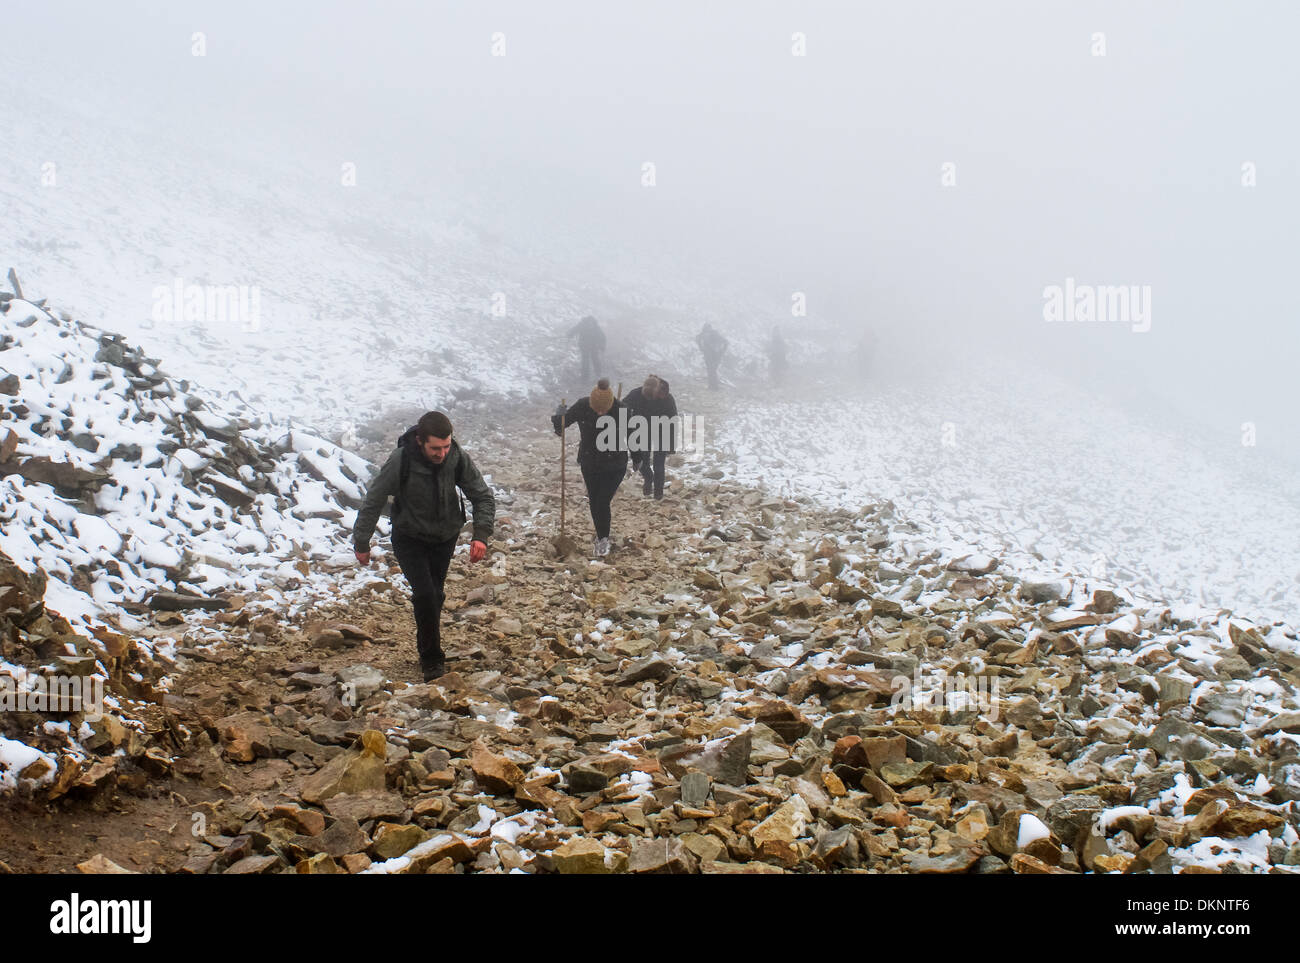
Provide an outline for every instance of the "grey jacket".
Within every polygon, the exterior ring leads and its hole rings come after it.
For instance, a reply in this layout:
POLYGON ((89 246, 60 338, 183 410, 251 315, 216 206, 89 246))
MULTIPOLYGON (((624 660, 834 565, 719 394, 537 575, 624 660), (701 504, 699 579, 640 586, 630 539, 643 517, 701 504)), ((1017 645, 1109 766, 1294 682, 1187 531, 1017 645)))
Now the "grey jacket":
POLYGON ((473 506, 473 539, 485 542, 493 533, 495 517, 495 500, 491 490, 469 456, 453 438, 450 450, 441 465, 432 464, 415 445, 413 428, 401 437, 398 445, 370 484, 352 532, 355 551, 367 552, 376 525, 390 496, 394 497, 393 533, 429 541, 446 541, 458 536, 466 521, 464 506, 457 489, 464 492, 473 506), (408 464, 405 485, 399 485, 404 447, 408 464))

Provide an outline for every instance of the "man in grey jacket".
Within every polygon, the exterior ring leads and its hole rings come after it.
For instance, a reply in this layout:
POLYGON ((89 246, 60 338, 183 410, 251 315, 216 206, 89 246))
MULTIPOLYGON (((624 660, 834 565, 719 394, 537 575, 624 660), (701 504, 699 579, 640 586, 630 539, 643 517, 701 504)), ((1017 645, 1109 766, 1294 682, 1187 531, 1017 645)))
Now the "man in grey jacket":
POLYGON ((470 553, 470 562, 479 562, 486 556, 486 541, 494 531, 495 501, 490 488, 468 455, 452 438, 453 428, 445 413, 429 411, 399 439, 398 445, 370 485, 354 526, 353 539, 356 556, 360 564, 370 564, 370 538, 389 497, 393 496, 391 548, 410 585, 417 630, 417 645, 424 681, 431 681, 445 673, 445 656, 440 643, 440 618, 445 596, 443 587, 452 555, 466 519, 461 491, 469 498, 473 508, 473 536, 470 553))

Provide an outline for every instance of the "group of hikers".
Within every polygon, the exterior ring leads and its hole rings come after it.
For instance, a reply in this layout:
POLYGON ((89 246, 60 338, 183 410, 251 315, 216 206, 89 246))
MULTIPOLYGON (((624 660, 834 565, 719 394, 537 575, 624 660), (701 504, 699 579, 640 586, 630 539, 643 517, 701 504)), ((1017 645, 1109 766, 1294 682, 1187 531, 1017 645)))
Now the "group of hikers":
MULTIPOLYGON (((356 560, 366 566, 371 560, 370 543, 380 517, 391 496, 391 549, 411 589, 418 652, 424 681, 434 680, 446 672, 446 656, 440 638, 440 617, 445 598, 444 585, 461 530, 467 521, 464 500, 468 497, 473 509, 473 531, 468 558, 475 564, 485 557, 495 521, 495 497, 468 453, 453 438, 453 427, 445 412, 428 412, 400 437, 396 447, 369 485, 352 532, 356 560)), ((666 460, 675 445, 676 404, 667 381, 652 374, 624 398, 617 398, 607 379, 601 378, 589 396, 556 411, 551 419, 557 435, 573 424, 579 431, 578 461, 586 489, 595 535, 592 551, 596 557, 606 557, 611 549, 611 501, 626 476, 628 464, 643 477, 643 494, 662 500, 666 460)))
MULTIPOLYGON (((424 681, 431 681, 446 673, 446 654, 441 644, 440 623, 446 577, 466 517, 465 498, 473 507, 473 529, 468 559, 474 564, 485 558, 495 522, 495 498, 470 456, 453 437, 453 425, 445 413, 432 410, 399 437, 397 445, 369 485, 351 534, 357 562, 367 566, 371 559, 370 544, 379 519, 391 497, 391 550, 411 588, 418 654, 424 681)), ((577 426, 579 439, 577 459, 587 493, 595 534, 591 553, 598 558, 608 556, 613 546, 611 535, 612 501, 629 468, 642 476, 642 494, 660 501, 664 498, 666 460, 675 449, 678 408, 667 380, 653 373, 624 397, 617 397, 607 378, 601 377, 590 394, 571 405, 560 405, 551 418, 554 431, 561 436, 569 426, 577 426)), ((597 366, 603 346, 603 333, 599 345, 584 349, 584 358, 597 366)))
POLYGON ((552 416, 552 426, 558 436, 570 425, 576 425, 579 431, 578 462, 586 488, 595 534, 592 553, 597 557, 607 556, 612 547, 610 533, 612 500, 627 473, 629 460, 633 471, 642 474, 643 495, 663 500, 666 459, 675 447, 675 432, 678 409, 666 379, 650 374, 642 385, 621 399, 616 396, 607 378, 601 378, 588 396, 567 407, 561 405, 552 416))
MULTIPOLYGON (((369 486, 353 527, 353 546, 358 563, 369 565, 372 536, 391 496, 391 549, 411 588, 419 658, 425 682, 446 673, 446 655, 441 645, 440 618, 445 598, 444 585, 461 530, 466 523, 465 498, 473 507, 473 531, 468 555, 472 564, 484 560, 495 523, 495 497, 468 453, 453 438, 453 425, 445 413, 431 410, 400 436, 396 447, 369 486)), ((595 533, 591 554, 601 559, 611 552, 612 502, 630 467, 642 476, 642 493, 659 501, 664 498, 666 461, 677 445, 678 409, 667 380, 653 373, 624 397, 618 397, 606 377, 600 377, 590 394, 571 405, 561 404, 550 417, 555 433, 562 436, 570 425, 579 431, 578 457, 595 533)), ((604 363, 605 334, 594 317, 586 317, 569 331, 579 339, 584 380, 599 374, 604 363)), ((729 351, 726 337, 706 323, 695 339, 704 360, 710 388, 719 388, 718 369, 729 351)), ((785 343, 775 328, 767 345, 772 380, 779 382, 786 369, 785 343)))

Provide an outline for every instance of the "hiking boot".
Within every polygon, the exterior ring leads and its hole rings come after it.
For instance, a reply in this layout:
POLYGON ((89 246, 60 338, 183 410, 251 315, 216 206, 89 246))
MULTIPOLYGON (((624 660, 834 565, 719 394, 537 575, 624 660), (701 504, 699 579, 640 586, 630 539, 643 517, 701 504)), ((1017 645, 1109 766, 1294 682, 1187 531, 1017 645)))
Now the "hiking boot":
POLYGON ((593 552, 596 557, 604 557, 608 555, 611 545, 609 537, 596 538, 593 548, 593 552))
POLYGON ((422 665, 423 681, 427 683, 436 680, 446 673, 445 657, 441 656, 430 663, 422 665))

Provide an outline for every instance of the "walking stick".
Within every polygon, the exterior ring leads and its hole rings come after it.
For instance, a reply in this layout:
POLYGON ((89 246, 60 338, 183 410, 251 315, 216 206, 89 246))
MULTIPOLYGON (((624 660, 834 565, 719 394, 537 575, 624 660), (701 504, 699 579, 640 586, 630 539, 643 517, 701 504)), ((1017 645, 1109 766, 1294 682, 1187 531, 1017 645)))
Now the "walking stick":
POLYGON ((565 527, 566 487, 566 474, 565 465, 566 459, 565 432, 566 428, 565 419, 567 412, 567 400, 563 398, 561 404, 564 411, 561 415, 561 495, 560 518, 560 534, 564 535, 565 527))

